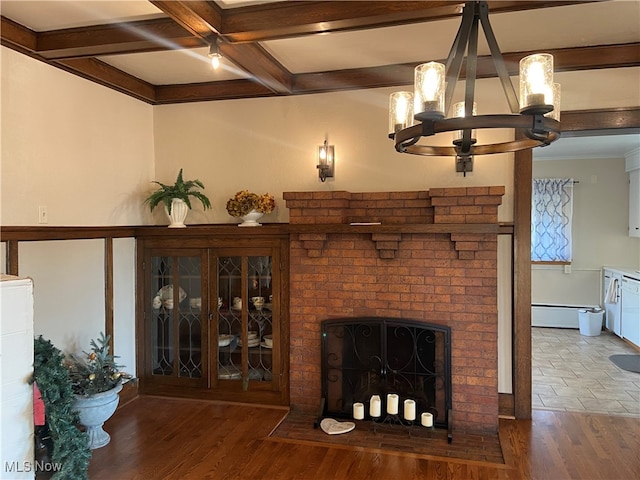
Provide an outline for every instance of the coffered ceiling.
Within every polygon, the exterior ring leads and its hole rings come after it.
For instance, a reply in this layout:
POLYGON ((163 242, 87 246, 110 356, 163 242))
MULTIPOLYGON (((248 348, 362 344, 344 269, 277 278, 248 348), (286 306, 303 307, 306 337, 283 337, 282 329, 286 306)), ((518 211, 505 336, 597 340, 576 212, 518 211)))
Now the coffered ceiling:
MULTIPOLYGON (((0 1, 2 45, 152 104, 288 95, 412 84, 414 65, 431 60, 445 60, 455 36, 463 2, 451 1, 165 1, 0 1), (220 69, 213 71, 208 60, 209 44, 218 37, 223 60, 220 69)), ((528 52, 543 50, 554 54, 556 71, 614 68, 640 65, 640 2, 634 0, 582 1, 488 1, 491 22, 511 75, 517 75, 518 60, 528 52)), ((479 77, 496 76, 485 44, 480 43, 479 77)))

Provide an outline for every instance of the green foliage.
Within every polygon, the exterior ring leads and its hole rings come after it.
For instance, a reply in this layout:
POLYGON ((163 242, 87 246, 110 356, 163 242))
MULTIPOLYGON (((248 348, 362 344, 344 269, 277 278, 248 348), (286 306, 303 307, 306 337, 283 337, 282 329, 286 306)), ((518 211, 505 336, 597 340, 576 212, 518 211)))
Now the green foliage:
POLYGON ((145 203, 148 203, 151 211, 159 204, 163 203, 171 214, 171 202, 173 198, 178 198, 183 200, 191 210, 192 207, 189 196, 193 196, 201 202, 205 210, 211 207, 210 200, 201 192, 196 189, 204 189, 203 183, 199 180, 183 181, 182 169, 180 169, 176 182, 172 185, 167 185, 157 181, 152 182, 160 186, 160 188, 151 194, 145 199, 145 203))
POLYGON ((88 478, 88 469, 91 452, 88 445, 88 435, 77 428, 78 414, 73 409, 74 399, 69 372, 63 364, 64 356, 50 341, 40 336, 34 342, 34 370, 33 379, 38 385, 45 407, 46 418, 53 444, 52 463, 61 463, 61 469, 52 476, 52 480, 84 480, 88 478))
POLYGON ((115 364, 115 356, 109 353, 109 343, 110 336, 106 336, 101 332, 97 342, 92 339, 90 343, 91 347, 91 352, 83 352, 83 357, 74 354, 70 355, 70 361, 67 366, 72 384, 73 393, 84 396, 107 391, 115 387, 121 380, 122 373, 118 369, 123 366, 115 364))

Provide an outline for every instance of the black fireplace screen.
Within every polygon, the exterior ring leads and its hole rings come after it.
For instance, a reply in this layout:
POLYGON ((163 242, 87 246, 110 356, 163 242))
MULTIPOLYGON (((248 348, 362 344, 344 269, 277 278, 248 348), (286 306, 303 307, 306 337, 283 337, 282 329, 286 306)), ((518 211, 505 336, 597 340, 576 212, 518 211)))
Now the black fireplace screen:
POLYGON ((432 412, 435 426, 448 427, 451 405, 451 366, 450 333, 449 327, 422 323, 408 320, 384 318, 350 318, 327 320, 322 323, 322 372, 323 416, 347 418, 352 416, 353 403, 364 402, 367 417, 370 397, 377 394, 384 400, 389 393, 398 394, 401 400, 415 399, 418 421, 422 412, 432 412))

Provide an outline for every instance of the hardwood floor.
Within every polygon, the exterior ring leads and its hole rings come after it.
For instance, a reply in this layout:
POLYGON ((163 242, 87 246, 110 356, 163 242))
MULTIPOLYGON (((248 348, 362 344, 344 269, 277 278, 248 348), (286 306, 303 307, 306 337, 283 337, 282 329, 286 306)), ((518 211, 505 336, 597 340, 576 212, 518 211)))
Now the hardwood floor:
POLYGON ((387 449, 299 440, 269 436, 288 413, 283 409, 205 401, 141 396, 122 407, 105 426, 112 439, 110 444, 93 452, 89 473, 90 480, 161 479, 236 479, 302 480, 347 479, 351 480, 472 479, 551 479, 588 479, 626 480, 640 477, 640 419, 566 412, 534 411, 532 422, 501 419, 499 436, 504 463, 423 454, 405 453, 387 449))

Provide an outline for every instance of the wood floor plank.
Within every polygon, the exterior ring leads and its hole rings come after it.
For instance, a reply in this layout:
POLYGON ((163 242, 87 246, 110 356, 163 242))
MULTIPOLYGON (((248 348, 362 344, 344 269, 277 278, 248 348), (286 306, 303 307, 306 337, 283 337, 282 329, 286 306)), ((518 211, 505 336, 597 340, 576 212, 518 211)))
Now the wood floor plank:
POLYGON ((288 413, 281 408, 240 405, 220 402, 141 396, 119 409, 104 427, 113 437, 110 444, 93 452, 89 473, 91 480, 190 480, 298 480, 522 480, 589 480, 593 479, 624 480, 640 477, 640 419, 562 412, 534 411, 532 421, 501 419, 499 441, 504 463, 461 458, 423 455, 348 444, 324 443, 268 436, 288 413))

